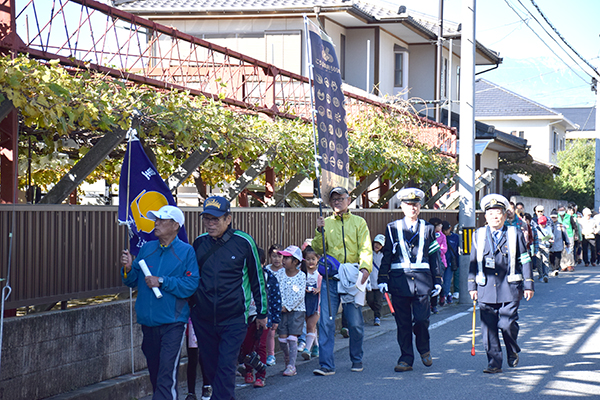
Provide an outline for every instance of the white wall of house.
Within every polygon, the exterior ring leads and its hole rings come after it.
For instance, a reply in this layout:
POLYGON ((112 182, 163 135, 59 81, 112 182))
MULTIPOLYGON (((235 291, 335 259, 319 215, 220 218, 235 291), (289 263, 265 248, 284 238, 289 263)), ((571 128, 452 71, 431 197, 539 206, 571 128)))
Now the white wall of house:
POLYGON ((392 35, 382 30, 380 32, 380 59, 379 68, 380 94, 383 96, 395 96, 400 95, 401 98, 406 99, 408 95, 408 88, 410 84, 408 79, 409 55, 408 51, 401 51, 400 49, 407 49, 408 45, 392 35), (397 52, 402 54, 402 86, 395 87, 395 58, 397 52))
POLYGON ((345 83, 373 93, 374 77, 374 60, 375 38, 375 28, 368 28, 366 29, 347 29, 346 62, 346 66, 345 83), (369 65, 369 75, 368 73, 369 88, 367 88, 367 62, 369 65), (370 41, 369 54, 367 58, 367 41, 370 41))
POLYGON ((548 119, 543 119, 523 120, 519 119, 507 120, 495 120, 492 118, 478 119, 477 120, 496 127, 496 129, 507 133, 515 132, 515 136, 520 136, 520 132, 523 132, 522 136, 528 143, 531 147, 529 153, 535 160, 543 163, 557 165, 557 152, 564 150, 565 140, 566 135, 564 126, 560 124, 551 124, 556 121, 548 119), (556 146, 555 143, 555 131, 556 133, 556 146))
MULTIPOLYGON (((292 72, 300 74, 304 73, 305 68, 303 55, 304 43, 303 31, 304 27, 302 18, 255 18, 253 19, 179 19, 159 20, 158 22, 168 26, 172 26, 183 32, 225 47, 265 62, 274 64, 292 72)), ((170 48, 169 44, 164 44, 163 49, 170 48)))
POLYGON ((481 155, 480 162, 481 171, 482 173, 489 169, 498 169, 498 152, 493 150, 486 149, 481 155))
MULTIPOLYGON (((430 44, 422 45, 411 45, 409 52, 409 64, 408 79, 410 83, 409 88, 408 98, 428 100, 434 100, 435 90, 435 83, 434 79, 435 73, 435 63, 436 47, 430 44)), ((416 110, 424 112, 428 110, 428 115, 433 116, 433 105, 415 105, 416 110)))

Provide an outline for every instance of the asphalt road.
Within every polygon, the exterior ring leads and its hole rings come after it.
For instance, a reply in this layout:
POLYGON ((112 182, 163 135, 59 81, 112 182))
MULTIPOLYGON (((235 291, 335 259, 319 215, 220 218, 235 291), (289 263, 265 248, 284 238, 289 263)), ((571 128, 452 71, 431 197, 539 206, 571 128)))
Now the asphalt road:
MULTIPOLYGON (((489 375, 481 372, 488 362, 481 341, 479 313, 477 312, 476 355, 471 357, 471 337, 472 309, 470 305, 454 304, 441 307, 439 315, 432 315, 430 329, 433 366, 429 368, 423 366, 418 357, 411 372, 397 373, 393 370, 399 356, 395 324, 391 316, 384 318, 380 327, 373 327, 371 321, 365 321, 364 372, 351 372, 347 346, 348 340, 338 335, 336 339, 336 375, 325 377, 313 375, 312 370, 318 367, 318 359, 304 361, 298 357, 297 367, 298 375, 289 378, 280 375, 284 368, 280 354, 277 365, 269 367, 265 388, 256 389, 237 378, 238 388, 236 392, 237 399, 389 399, 403 398, 416 399, 535 399, 540 398, 593 397, 600 398, 600 267, 585 268, 580 265, 575 272, 562 273, 545 284, 537 281, 535 295, 530 302, 523 301, 519 309, 520 321, 519 343, 522 349, 519 366, 509 369, 504 359, 503 374, 489 375)), ((184 399, 185 387, 182 387, 180 399, 184 399)))

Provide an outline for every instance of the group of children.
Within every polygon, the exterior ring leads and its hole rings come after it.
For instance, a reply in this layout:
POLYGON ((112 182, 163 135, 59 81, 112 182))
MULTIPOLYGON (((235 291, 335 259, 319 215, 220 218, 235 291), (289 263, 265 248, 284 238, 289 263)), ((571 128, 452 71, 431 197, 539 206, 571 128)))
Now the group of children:
MULTIPOLYGON (((285 368, 283 372, 284 376, 296 376, 296 360, 299 352, 304 360, 309 360, 313 357, 318 356, 317 325, 319 317, 319 297, 322 279, 317 269, 319 258, 315 251, 309 245, 305 245, 303 250, 293 245, 283 249, 281 245, 276 244, 270 247, 266 255, 271 262, 263 268, 267 278, 267 288, 269 307, 267 318, 267 330, 263 333, 264 341, 256 341, 255 350, 259 357, 262 364, 271 366, 276 364, 274 353, 275 347, 275 334, 277 333, 280 348, 284 356, 285 368), (304 343, 299 343, 299 339, 305 332, 305 339, 304 343)), ((264 369, 253 375, 254 366, 245 362, 244 378, 246 383, 261 387, 265 384, 264 369)), ((240 356, 240 362, 252 348, 243 346, 240 356)), ((251 336, 251 327, 250 323, 248 332, 251 336)), ((265 265, 264 254, 261 260, 265 265)))

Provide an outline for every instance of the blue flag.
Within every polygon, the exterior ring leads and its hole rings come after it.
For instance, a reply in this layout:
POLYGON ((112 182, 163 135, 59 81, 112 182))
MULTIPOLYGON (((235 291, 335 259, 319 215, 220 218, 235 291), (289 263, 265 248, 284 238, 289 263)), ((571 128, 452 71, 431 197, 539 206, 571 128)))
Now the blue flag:
MULTIPOLYGON (((137 137, 131 135, 123 162, 119 185, 119 200, 118 219, 120 223, 128 225, 131 254, 137 255, 141 247, 148 241, 157 240, 154 234, 154 222, 146 217, 148 211, 155 211, 166 205, 177 205, 170 191, 154 166, 150 161, 137 137)), ((187 235, 185 228, 181 227, 178 236, 183 242, 188 243, 187 235)))
POLYGON ((313 80, 315 97, 316 125, 318 133, 318 154, 320 158, 320 164, 322 177, 321 186, 323 195, 327 196, 333 187, 343 187, 348 189, 349 181, 349 150, 347 133, 346 116, 344 105, 344 95, 341 88, 342 82, 339 65, 331 38, 318 27, 305 17, 305 25, 308 32, 308 43, 313 71, 313 80))

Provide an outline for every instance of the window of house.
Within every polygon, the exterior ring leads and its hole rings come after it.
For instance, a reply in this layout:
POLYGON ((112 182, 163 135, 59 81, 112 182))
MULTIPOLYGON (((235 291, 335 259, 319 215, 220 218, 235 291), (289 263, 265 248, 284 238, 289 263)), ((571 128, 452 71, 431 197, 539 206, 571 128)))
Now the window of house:
POLYGON ((343 34, 341 34, 340 41, 340 60, 339 60, 341 79, 345 81, 345 64, 346 44, 346 36, 343 34))
POLYGON ((405 54, 396 52, 395 54, 394 63, 394 87, 402 87, 404 86, 403 77, 403 67, 404 55, 405 54))
POLYGON ((555 131, 557 130, 553 130, 553 153, 556 154, 559 150, 559 137, 557 132, 555 131))
POLYGON ((460 100, 460 66, 457 66, 456 73, 457 80, 456 78, 457 84, 456 88, 457 90, 457 100, 460 100))
POLYGON ((520 138, 524 138, 524 131, 519 131, 518 136, 520 138))

